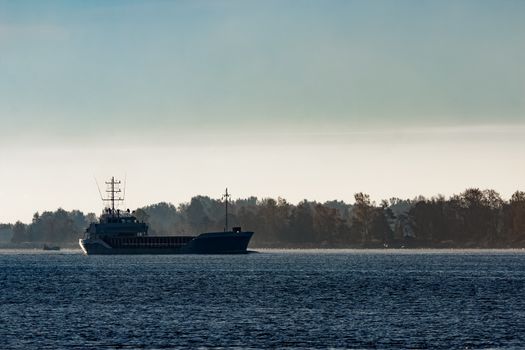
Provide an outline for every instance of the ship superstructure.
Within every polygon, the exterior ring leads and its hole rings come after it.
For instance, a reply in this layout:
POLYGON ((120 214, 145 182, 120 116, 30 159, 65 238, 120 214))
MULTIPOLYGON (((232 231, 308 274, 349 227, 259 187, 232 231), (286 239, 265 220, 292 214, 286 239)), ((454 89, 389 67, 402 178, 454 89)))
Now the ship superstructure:
POLYGON ((106 184, 107 197, 101 199, 108 204, 99 218, 99 222, 91 223, 86 230, 84 238, 79 240, 80 246, 86 255, 99 254, 236 254, 247 253, 247 247, 253 234, 251 231, 242 231, 240 227, 235 227, 230 230, 228 226, 228 203, 229 195, 227 189, 224 196, 226 212, 224 232, 212 232, 204 233, 194 236, 148 236, 148 225, 138 219, 128 210, 123 211, 117 208, 119 202, 124 200, 120 186, 121 182, 116 180, 112 177, 106 184))

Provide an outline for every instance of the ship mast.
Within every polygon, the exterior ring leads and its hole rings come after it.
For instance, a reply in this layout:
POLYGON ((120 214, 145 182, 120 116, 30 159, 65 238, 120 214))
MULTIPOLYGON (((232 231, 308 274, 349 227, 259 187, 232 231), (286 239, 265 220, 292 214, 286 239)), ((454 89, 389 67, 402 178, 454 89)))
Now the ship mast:
POLYGON ((111 204, 111 212, 114 213, 115 211, 115 201, 121 201, 125 199, 121 197, 116 197, 116 194, 121 193, 121 188, 120 190, 119 186, 121 183, 121 181, 116 181, 113 176, 112 178, 111 176, 111 181, 107 182, 104 184, 108 185, 108 189, 105 191, 110 194, 108 198, 103 198, 104 201, 109 201, 111 204))
POLYGON ((227 232, 228 230, 228 200, 231 196, 228 192, 228 191, 227 187, 224 196, 223 194, 223 198, 225 201, 225 225, 224 232, 227 232))

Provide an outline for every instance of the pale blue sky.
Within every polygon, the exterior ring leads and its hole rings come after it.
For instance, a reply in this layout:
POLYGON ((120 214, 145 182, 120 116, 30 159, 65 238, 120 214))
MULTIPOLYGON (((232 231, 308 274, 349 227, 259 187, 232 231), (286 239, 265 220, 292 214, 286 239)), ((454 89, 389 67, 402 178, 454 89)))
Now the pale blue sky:
POLYGON ((213 194, 212 188, 241 187, 237 195, 281 195, 296 201, 305 197, 322 200, 336 198, 351 201, 352 192, 367 191, 378 197, 441 193, 450 194, 467 186, 486 185, 507 195, 523 183, 525 140, 525 1, 421 1, 54 1, 0 1, 0 152, 4 166, 24 173, 35 187, 4 174, 0 194, 11 207, 1 208, 6 215, 0 222, 17 217, 28 218, 33 210, 54 209, 60 205, 98 211, 95 192, 94 200, 83 200, 90 195, 92 173, 109 176, 115 171, 133 178, 137 159, 147 159, 150 170, 163 169, 162 173, 141 174, 135 185, 137 207, 156 200, 183 201, 193 194, 213 194), (253 183, 237 173, 228 177, 184 185, 184 191, 167 191, 166 198, 148 195, 148 183, 157 177, 161 181, 192 180, 180 172, 205 171, 225 172, 241 160, 253 183), (429 147, 438 161, 428 163, 438 169, 455 167, 459 175, 442 182, 429 171, 429 184, 407 181, 426 154, 411 154, 429 147), (493 161, 510 170, 495 176, 478 178, 480 170, 467 164, 474 159, 481 164, 493 161), (87 187, 86 192, 69 202, 65 195, 50 195, 62 181, 87 187), (389 166, 388 185, 365 181, 386 162, 389 166), (61 164, 59 154, 73 150, 78 155, 61 164), (287 169, 285 159, 301 159, 305 162, 287 169), (15 198, 21 191, 37 205, 15 198), (271 184, 263 181, 278 164, 279 172, 271 174, 271 184), (324 173, 317 171, 316 159, 323 160, 324 173), (225 131, 232 133, 225 142, 218 135, 225 131), (112 160, 98 153, 100 148, 106 149, 112 160), (50 178, 37 185, 36 175, 50 178), (77 174, 60 180, 61 172, 77 174), (130 151, 137 158, 118 157, 130 151), (446 162, 448 156, 454 158, 454 165, 446 162), (461 161, 457 154, 473 159, 461 161), (356 167, 361 161, 370 167, 356 167), (201 151, 209 147, 217 153, 201 151), (310 179, 303 184, 296 178, 310 179))

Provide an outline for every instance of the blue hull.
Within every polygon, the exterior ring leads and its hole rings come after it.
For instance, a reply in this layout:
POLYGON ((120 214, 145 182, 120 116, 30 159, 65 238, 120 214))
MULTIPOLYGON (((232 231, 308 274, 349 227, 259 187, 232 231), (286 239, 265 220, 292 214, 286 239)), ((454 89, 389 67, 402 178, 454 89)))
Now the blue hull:
POLYGON ((105 255, 128 254, 152 254, 156 255, 167 254, 243 254, 247 253, 247 248, 253 232, 220 232, 204 233, 196 237, 156 236, 110 239, 96 238, 98 239, 79 239, 80 246, 86 255, 105 255))

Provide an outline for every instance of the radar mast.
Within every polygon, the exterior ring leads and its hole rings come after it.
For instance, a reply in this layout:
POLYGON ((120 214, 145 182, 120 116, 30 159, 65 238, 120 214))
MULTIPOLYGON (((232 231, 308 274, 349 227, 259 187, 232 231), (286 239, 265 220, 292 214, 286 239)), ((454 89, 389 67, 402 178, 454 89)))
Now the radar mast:
POLYGON ((228 201, 231 196, 228 192, 228 191, 227 187, 225 193, 222 198, 225 200, 225 223, 224 232, 227 232, 228 230, 228 201))
POLYGON ((106 181, 105 183, 107 186, 106 193, 108 193, 108 197, 107 198, 103 198, 101 199, 105 202, 109 202, 110 204, 111 213, 115 213, 115 202, 123 201, 125 199, 122 197, 120 197, 120 193, 122 192, 120 188, 121 181, 117 180, 116 181, 114 177, 111 177, 110 181, 106 181))

